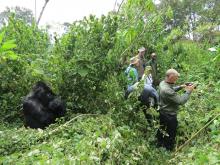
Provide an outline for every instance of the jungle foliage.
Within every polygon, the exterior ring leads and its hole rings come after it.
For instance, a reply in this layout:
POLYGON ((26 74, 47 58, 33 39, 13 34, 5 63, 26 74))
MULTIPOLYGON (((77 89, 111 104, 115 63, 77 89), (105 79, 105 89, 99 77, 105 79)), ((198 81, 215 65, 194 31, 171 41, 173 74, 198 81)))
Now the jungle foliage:
POLYGON ((124 72, 129 62, 129 58, 135 55, 138 48, 144 45, 147 49, 147 59, 151 52, 157 52, 158 58, 160 80, 164 78, 164 72, 171 67, 177 69, 181 74, 179 84, 187 81, 198 82, 199 86, 192 95, 190 100, 185 106, 181 107, 178 118, 179 122, 177 141, 177 148, 181 145, 209 121, 220 113, 220 50, 219 15, 220 5, 218 0, 203 0, 195 1, 168 1, 162 0, 160 4, 156 5, 150 0, 126 0, 119 12, 111 12, 106 16, 99 18, 92 16, 86 17, 80 21, 73 22, 65 33, 59 38, 55 37, 55 43, 51 43, 47 29, 39 29, 34 21, 30 22, 16 16, 16 12, 7 16, 7 22, 0 28, 0 78, 1 82, 0 89, 0 160, 1 164, 145 164, 220 164, 220 117, 215 119, 208 128, 204 129, 201 134, 191 141, 187 146, 177 153, 169 152, 162 148, 157 148, 155 144, 155 134, 158 128, 157 113, 153 108, 149 110, 155 117, 153 126, 149 126, 141 111, 134 111, 135 107, 138 103, 136 99, 124 100, 124 87, 126 82, 124 72), (50 84, 54 91, 59 94, 66 103, 68 111, 66 116, 60 119, 57 123, 50 126, 45 130, 31 130, 23 127, 21 102, 32 86, 37 80, 42 80, 50 84), (212 46, 218 50, 214 53, 207 50, 212 46), (188 38, 192 33, 194 38, 188 38))

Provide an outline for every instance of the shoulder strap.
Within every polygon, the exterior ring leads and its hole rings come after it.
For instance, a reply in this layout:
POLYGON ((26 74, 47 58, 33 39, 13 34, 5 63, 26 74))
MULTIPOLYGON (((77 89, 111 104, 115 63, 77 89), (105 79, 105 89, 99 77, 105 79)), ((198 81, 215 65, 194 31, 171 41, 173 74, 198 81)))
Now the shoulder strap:
POLYGON ((130 66, 126 68, 125 73, 127 76, 129 74, 131 67, 130 66))

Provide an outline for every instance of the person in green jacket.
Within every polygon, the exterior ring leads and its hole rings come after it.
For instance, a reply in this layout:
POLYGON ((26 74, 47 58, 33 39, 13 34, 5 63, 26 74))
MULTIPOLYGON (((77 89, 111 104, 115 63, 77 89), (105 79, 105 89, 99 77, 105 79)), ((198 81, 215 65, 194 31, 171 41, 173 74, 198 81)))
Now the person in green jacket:
POLYGON ((133 90, 137 88, 138 82, 138 73, 137 68, 139 67, 140 63, 139 59, 136 57, 132 57, 130 60, 130 64, 125 71, 125 73, 127 77, 127 88, 125 92, 125 99, 127 99, 129 95, 133 90))
POLYGON ((157 137, 158 145, 159 146, 165 147, 166 149, 171 150, 174 148, 176 135, 177 127, 178 123, 177 118, 178 109, 179 105, 182 105, 186 103, 190 96, 190 95, 194 88, 194 85, 187 86, 185 85, 178 86, 174 86, 177 80, 178 80, 179 74, 175 69, 169 69, 166 73, 166 75, 165 80, 160 83, 159 88, 159 106, 160 104, 159 112, 160 128, 157 133, 157 137), (185 89, 185 93, 182 95, 178 95, 177 92, 178 91, 182 89, 185 89), (164 135, 163 131, 167 133, 164 135))

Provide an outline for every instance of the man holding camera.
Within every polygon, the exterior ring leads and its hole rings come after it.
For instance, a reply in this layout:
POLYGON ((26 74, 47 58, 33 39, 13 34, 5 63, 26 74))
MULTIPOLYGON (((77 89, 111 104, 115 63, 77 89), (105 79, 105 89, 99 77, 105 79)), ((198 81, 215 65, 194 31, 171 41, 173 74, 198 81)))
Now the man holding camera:
POLYGON ((182 105, 186 103, 189 98, 191 93, 195 87, 193 84, 182 85, 180 86, 174 87, 174 85, 178 79, 179 75, 179 73, 174 69, 169 69, 168 71, 167 69, 165 80, 160 83, 159 88, 159 102, 160 108, 159 110, 160 128, 157 133, 157 135, 158 145, 164 147, 169 150, 171 150, 174 148, 176 135, 177 127, 178 123, 177 118, 177 113, 179 105, 182 105), (182 95, 178 95, 177 92, 178 91, 182 89, 185 89, 185 93, 182 95))

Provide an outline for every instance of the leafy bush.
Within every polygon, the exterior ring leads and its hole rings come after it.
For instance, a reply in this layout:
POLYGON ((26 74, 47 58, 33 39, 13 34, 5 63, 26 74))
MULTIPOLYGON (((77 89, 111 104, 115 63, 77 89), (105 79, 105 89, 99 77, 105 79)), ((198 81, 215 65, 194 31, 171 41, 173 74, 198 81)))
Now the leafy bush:
POLYGON ((177 140, 177 147, 181 145, 215 116, 219 114, 220 101, 219 60, 219 51, 215 53, 208 52, 209 42, 194 42, 184 39, 186 31, 178 27, 167 29, 167 21, 172 21, 173 14, 171 6, 166 10, 159 9, 150 1, 139 0, 135 1, 128 0, 116 16, 114 12, 100 18, 92 16, 73 23, 68 31, 60 38, 56 38, 55 44, 51 45, 47 32, 36 27, 35 23, 28 24, 21 20, 11 16, 8 25, 0 29, 0 78, 1 82, 0 91, 1 120, 0 127, 0 162, 4 164, 138 164, 213 164, 219 162, 219 127, 220 119, 218 118, 195 139, 175 155, 161 148, 157 148, 155 142, 155 135, 158 128, 157 112, 152 109, 148 110, 155 118, 152 127, 148 125, 141 111, 136 110, 139 103, 135 97, 124 101, 124 90, 126 78, 123 73, 128 64, 128 59, 132 56, 136 55, 136 51, 140 46, 144 46, 148 49, 146 57, 148 59, 151 52, 155 51, 158 55, 159 73, 161 80, 166 70, 171 67, 177 69, 181 74, 179 84, 189 81, 198 82, 199 86, 191 96, 190 101, 178 112, 179 124, 177 140), (67 103, 68 115, 49 127, 45 130, 34 130, 22 128, 21 100, 28 92, 33 84, 38 80, 42 80, 50 84, 54 91, 63 97, 67 103))

